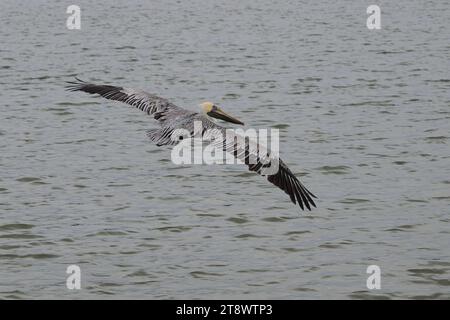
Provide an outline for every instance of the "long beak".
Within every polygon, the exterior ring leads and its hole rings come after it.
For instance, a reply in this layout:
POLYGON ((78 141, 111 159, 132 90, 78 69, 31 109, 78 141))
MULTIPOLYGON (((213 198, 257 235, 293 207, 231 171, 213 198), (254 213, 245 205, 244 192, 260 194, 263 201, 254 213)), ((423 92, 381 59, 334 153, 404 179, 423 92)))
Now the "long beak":
POLYGON ((211 111, 207 113, 207 115, 215 118, 219 119, 236 124, 243 125, 244 125, 244 123, 237 119, 227 114, 222 110, 219 108, 216 109, 211 111))

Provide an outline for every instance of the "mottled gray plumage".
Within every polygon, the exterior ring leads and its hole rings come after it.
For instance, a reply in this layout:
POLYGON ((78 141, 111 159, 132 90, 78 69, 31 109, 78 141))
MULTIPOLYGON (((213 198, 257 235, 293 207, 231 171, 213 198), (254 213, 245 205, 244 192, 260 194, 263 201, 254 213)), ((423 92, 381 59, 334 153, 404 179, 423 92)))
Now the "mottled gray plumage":
MULTIPOLYGON (((174 132, 178 129, 183 129, 190 133, 191 138, 195 134, 194 129, 194 121, 201 121, 203 126, 202 135, 209 129, 218 130, 222 135, 222 137, 226 137, 226 128, 225 128, 210 120, 209 117, 201 113, 193 112, 179 107, 173 104, 166 99, 157 96, 140 90, 108 85, 98 85, 90 83, 77 79, 77 82, 69 82, 67 89, 71 91, 83 91, 92 94, 98 94, 107 99, 119 101, 126 103, 139 109, 154 117, 160 124, 160 128, 156 129, 151 129, 147 131, 147 136, 159 146, 176 144, 178 141, 172 138, 174 132)), ((217 145, 222 146, 223 150, 233 155, 247 165, 249 170, 261 174, 265 166, 269 166, 274 159, 279 166, 277 173, 267 176, 268 181, 277 186, 290 196, 291 201, 295 204, 298 203, 302 210, 306 207, 307 209, 311 210, 311 206, 315 206, 313 199, 314 195, 308 190, 303 185, 295 176, 283 161, 278 158, 261 159, 261 161, 252 162, 248 159, 255 154, 255 149, 247 146, 243 148, 228 140, 226 141, 213 141, 217 145)), ((256 144, 256 149, 263 148, 262 146, 256 144)))

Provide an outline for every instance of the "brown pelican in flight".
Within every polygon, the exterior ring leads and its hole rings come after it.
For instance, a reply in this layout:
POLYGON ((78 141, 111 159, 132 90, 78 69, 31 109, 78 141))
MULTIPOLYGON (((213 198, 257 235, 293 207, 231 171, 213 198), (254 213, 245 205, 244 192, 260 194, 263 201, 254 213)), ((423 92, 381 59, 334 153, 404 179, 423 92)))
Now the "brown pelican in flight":
MULTIPOLYGON (((210 102, 205 102, 201 104, 202 112, 193 112, 177 106, 165 99, 149 93, 139 90, 108 85, 99 85, 85 82, 77 78, 75 82, 68 82, 67 90, 72 91, 81 91, 93 94, 98 94, 107 99, 119 101, 126 103, 139 109, 154 117, 160 123, 160 128, 149 130, 148 135, 151 140, 155 142, 158 146, 175 144, 172 134, 178 129, 183 129, 193 133, 195 121, 201 121, 203 128, 202 134, 209 129, 214 129, 225 133, 226 128, 219 125, 211 117, 236 124, 243 125, 241 121, 227 114, 220 108, 216 105, 210 102)), ((282 160, 277 156, 276 160, 278 167, 276 173, 267 176, 267 180, 282 190, 289 195, 292 202, 299 205, 303 211, 305 207, 311 211, 311 206, 317 207, 312 198, 316 198, 296 177, 282 160)), ((249 150, 236 150, 236 144, 224 144, 223 150, 242 160, 248 166, 249 170, 261 174, 264 167, 267 163, 260 161, 253 163, 249 163, 248 159, 249 155, 249 150)), ((260 148, 259 143, 256 147, 260 148)))

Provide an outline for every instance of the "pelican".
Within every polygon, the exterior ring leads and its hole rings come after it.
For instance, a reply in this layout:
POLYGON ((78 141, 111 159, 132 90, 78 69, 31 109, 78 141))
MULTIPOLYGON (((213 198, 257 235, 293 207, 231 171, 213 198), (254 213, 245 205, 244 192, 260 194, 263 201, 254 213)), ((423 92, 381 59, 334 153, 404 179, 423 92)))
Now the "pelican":
MULTIPOLYGON (((109 85, 100 85, 86 82, 76 78, 76 81, 72 81, 68 82, 67 90, 72 91, 82 91, 91 94, 98 94, 107 99, 123 102, 144 111, 158 121, 161 126, 157 129, 151 129, 146 132, 151 141, 155 142, 157 146, 172 145, 178 143, 170 136, 176 129, 184 129, 193 133, 194 121, 201 121, 204 130, 213 129, 224 132, 226 128, 218 124, 213 118, 239 125, 244 125, 244 123, 226 113, 218 106, 211 102, 204 102, 200 104, 201 112, 194 112, 177 106, 166 99, 150 93, 140 90, 109 85)), ((267 180, 288 194, 293 204, 297 203, 303 211, 305 207, 310 211, 312 206, 316 207, 312 198, 316 198, 297 178, 283 161, 279 158, 270 160, 276 160, 279 168, 275 174, 267 175, 267 180)), ((245 161, 248 154, 242 156, 243 152, 239 152, 229 145, 224 147, 224 151, 234 155, 236 158, 240 157, 245 161)), ((263 164, 259 162, 255 164, 246 163, 248 169, 262 175, 263 164)))

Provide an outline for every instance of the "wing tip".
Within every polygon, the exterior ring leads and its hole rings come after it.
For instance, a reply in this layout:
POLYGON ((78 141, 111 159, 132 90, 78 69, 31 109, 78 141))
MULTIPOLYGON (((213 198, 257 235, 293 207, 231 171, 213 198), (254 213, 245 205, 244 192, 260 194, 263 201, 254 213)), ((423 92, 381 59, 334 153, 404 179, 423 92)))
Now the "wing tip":
POLYGON ((88 83, 84 81, 77 77, 74 77, 76 81, 66 81, 66 84, 65 89, 68 91, 78 91, 83 89, 83 85, 84 86, 88 83))

